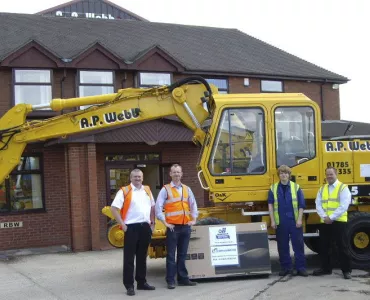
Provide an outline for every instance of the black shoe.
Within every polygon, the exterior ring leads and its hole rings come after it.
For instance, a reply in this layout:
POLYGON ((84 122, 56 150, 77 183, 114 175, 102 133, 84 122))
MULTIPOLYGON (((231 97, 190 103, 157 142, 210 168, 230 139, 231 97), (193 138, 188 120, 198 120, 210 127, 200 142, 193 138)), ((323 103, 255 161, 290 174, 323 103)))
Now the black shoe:
POLYGON ((167 286, 168 289, 175 289, 175 284, 173 283, 168 283, 167 286))
POLYGON ((193 282, 189 280, 190 281, 182 282, 178 282, 178 285, 181 286, 194 286, 198 284, 195 282, 193 282))
POLYGON ((306 277, 308 277, 308 274, 306 270, 302 269, 303 270, 298 270, 296 274, 299 276, 306 277))
POLYGON ((350 272, 343 272, 344 279, 351 279, 352 277, 350 272))
POLYGON ((131 287, 127 289, 127 294, 128 296, 132 296, 135 295, 135 292, 133 287, 131 287))
POLYGON ((319 268, 321 269, 314 270, 312 274, 314 276, 330 275, 332 274, 332 271, 330 270, 326 270, 319 268))
POLYGON ((292 270, 282 270, 279 272, 279 276, 285 276, 291 274, 292 276, 293 272, 292 270))
POLYGON ((149 283, 145 283, 143 284, 137 285, 137 290, 155 290, 155 287, 148 284, 149 283))
POLYGON ((292 270, 291 273, 292 276, 297 276, 298 275, 298 271, 296 270, 292 270))

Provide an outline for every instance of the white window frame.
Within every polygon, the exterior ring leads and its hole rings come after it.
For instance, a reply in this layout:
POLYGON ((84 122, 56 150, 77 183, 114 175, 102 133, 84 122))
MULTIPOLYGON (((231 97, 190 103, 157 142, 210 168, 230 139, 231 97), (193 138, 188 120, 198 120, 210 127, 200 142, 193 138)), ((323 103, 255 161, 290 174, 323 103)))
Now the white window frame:
POLYGON ((219 94, 228 94, 229 92, 229 82, 228 78, 218 78, 209 77, 205 78, 208 83, 213 83, 210 81, 215 80, 222 80, 226 81, 226 88, 220 88, 216 86, 218 88, 219 94))
MULTIPOLYGON (((14 105, 20 104, 23 103, 36 105, 34 104, 49 104, 52 99, 52 95, 53 91, 52 92, 53 73, 51 69, 18 68, 14 68, 16 69, 13 69, 13 101, 14 105), (48 92, 48 97, 42 102, 41 100, 36 103, 19 101, 21 100, 17 98, 17 87, 28 87, 34 86, 32 87, 49 87, 48 92), (39 82, 35 81, 17 81, 17 72, 49 72, 49 81, 47 82, 43 82, 40 80, 39 82)), ((44 110, 50 110, 50 108, 48 108, 44 110)))
MULTIPOLYGON (((89 95, 81 95, 81 88, 86 87, 111 87, 112 89, 107 93, 114 93, 115 89, 115 72, 112 70, 86 70, 80 69, 82 70, 78 70, 77 83, 77 85, 78 97, 82 97, 91 96, 89 95), (87 73, 111 73, 112 77, 112 79, 111 83, 91 82, 82 82, 82 72, 87 73)), ((85 105, 87 106, 80 106, 80 109, 85 109, 91 106, 89 105, 85 105)), ((95 95, 99 95, 108 94, 106 93, 102 93, 98 94, 93 94, 95 95)))
POLYGON ((138 75, 138 82, 137 86, 140 88, 150 88, 158 86, 168 85, 172 84, 172 73, 156 72, 139 72, 138 75), (169 80, 168 82, 163 84, 159 83, 155 84, 157 83, 151 82, 153 83, 147 82, 149 83, 142 82, 143 76, 144 74, 151 75, 167 75, 169 80))
POLYGON ((283 92, 284 90, 284 88, 283 81, 277 80, 261 80, 261 92, 273 93, 278 92, 283 92), (264 83, 270 84, 268 83, 276 84, 276 83, 280 84, 281 88, 282 89, 274 88, 276 87, 270 88, 263 87, 264 83))

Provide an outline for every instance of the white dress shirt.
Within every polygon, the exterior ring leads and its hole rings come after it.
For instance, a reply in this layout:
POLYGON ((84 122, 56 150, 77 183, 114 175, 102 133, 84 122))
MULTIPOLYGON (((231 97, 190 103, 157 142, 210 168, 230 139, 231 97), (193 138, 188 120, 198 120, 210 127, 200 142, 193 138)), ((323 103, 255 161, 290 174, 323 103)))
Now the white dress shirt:
MULTIPOLYGON (((131 182, 131 187, 132 189, 130 193, 132 193, 130 206, 127 212, 124 222, 126 225, 136 223, 148 222, 150 224, 151 220, 150 219, 150 215, 151 209, 155 204, 152 194, 150 196, 146 193, 143 184, 140 189, 136 188, 131 182)), ((121 188, 117 193, 111 205, 112 206, 117 208, 120 210, 122 209, 124 202, 124 194, 121 188)))
MULTIPOLYGON (((157 197, 155 210, 157 219, 163 221, 165 220, 165 216, 163 212, 163 207, 167 198, 167 191, 164 186, 159 193, 157 197)), ((189 186, 188 189, 188 194, 189 198, 188 201, 190 212, 191 215, 194 220, 198 217, 198 210, 196 201, 193 193, 189 186)), ((182 197, 182 193, 183 187, 181 183, 177 186, 171 181, 170 186, 176 188, 180 196, 181 197, 182 197)))
MULTIPOLYGON (((351 202, 351 197, 352 199, 351 193, 348 188, 349 187, 345 187, 340 193, 339 196, 340 200, 340 204, 338 208, 331 214, 329 218, 334 221, 334 220, 338 219, 341 215, 347 211, 349 206, 351 202)), ((322 206, 322 193, 321 189, 320 189, 317 194, 316 200, 315 201, 316 205, 316 209, 319 216, 323 219, 327 216, 322 206)), ((338 179, 331 185, 329 185, 329 194, 332 192, 339 183, 338 179)))

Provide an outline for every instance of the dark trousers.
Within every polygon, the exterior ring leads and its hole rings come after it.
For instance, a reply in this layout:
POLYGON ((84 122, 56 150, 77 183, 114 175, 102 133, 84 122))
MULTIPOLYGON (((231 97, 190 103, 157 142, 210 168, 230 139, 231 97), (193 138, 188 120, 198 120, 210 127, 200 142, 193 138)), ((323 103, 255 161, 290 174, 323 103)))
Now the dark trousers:
POLYGON ((166 263, 166 279, 167 283, 171 284, 175 284, 175 277, 177 273, 177 282, 187 282, 189 279, 187 270, 185 265, 185 261, 191 234, 191 227, 187 225, 175 225, 173 232, 167 228, 166 237, 166 246, 167 250, 166 263), (177 251, 177 258, 176 255, 176 249, 177 251))
POLYGON ((129 224, 124 236, 124 252, 123 275, 123 283, 126 289, 130 287, 134 287, 134 267, 135 255, 136 257, 136 270, 135 279, 138 285, 146 283, 146 265, 147 253, 148 249, 151 239, 152 232, 149 223, 136 223, 134 224, 129 224))
POLYGON ((335 242, 339 257, 342 272, 351 272, 351 261, 348 249, 344 244, 347 222, 342 222, 335 221, 331 224, 320 224, 320 252, 321 266, 324 270, 331 271, 332 269, 331 261, 330 248, 332 241, 335 242))
POLYGON ((286 220, 280 220, 280 223, 277 227, 276 234, 277 242, 280 264, 283 270, 292 270, 292 259, 291 261, 289 242, 291 239, 292 247, 294 252, 295 262, 295 266, 296 270, 305 270, 306 266, 306 263, 304 251, 303 228, 296 228, 296 223, 294 219, 288 219, 286 220))

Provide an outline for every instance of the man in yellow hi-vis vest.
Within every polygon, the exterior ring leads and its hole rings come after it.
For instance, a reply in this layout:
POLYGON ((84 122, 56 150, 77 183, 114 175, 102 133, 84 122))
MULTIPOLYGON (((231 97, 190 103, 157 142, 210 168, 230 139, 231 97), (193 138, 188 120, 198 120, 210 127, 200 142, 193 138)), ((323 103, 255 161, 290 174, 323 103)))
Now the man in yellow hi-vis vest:
POLYGON ((321 268, 313 272, 313 276, 318 276, 330 274, 332 273, 332 269, 329 251, 332 238, 335 240, 337 247, 342 271, 345 279, 351 279, 351 262, 348 250, 344 243, 348 216, 347 211, 351 201, 351 194, 347 186, 339 181, 337 178, 337 170, 332 167, 326 168, 326 177, 327 183, 321 187, 317 194, 316 203, 316 210, 321 219, 320 232, 320 248, 321 268))

